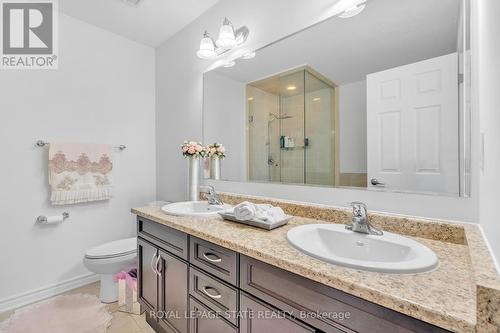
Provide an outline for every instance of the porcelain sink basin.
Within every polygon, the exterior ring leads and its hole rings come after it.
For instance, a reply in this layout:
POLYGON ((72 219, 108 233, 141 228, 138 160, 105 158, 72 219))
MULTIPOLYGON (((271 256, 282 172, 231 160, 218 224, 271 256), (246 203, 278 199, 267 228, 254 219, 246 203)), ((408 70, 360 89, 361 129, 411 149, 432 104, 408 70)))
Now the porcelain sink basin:
POLYGON ((186 202, 178 202, 165 205, 161 209, 165 214, 177 216, 185 216, 202 217, 215 216, 220 212, 228 209, 232 207, 232 206, 226 204, 222 205, 211 205, 204 201, 188 201, 186 202))
POLYGON ((289 230, 287 236, 288 242, 303 253, 324 261, 338 265, 361 270, 389 273, 420 273, 430 271, 438 266, 438 259, 435 253, 427 247, 411 239, 392 233, 386 232, 381 236, 361 234, 346 229, 344 225, 338 224, 311 224, 296 227, 289 230))

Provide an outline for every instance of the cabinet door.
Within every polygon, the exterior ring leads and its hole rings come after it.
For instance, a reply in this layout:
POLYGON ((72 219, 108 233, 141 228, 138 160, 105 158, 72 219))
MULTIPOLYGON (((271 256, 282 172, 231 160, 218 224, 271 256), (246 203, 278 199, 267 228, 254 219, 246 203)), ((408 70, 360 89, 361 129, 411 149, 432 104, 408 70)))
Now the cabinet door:
POLYGON ((299 333, 314 332, 316 330, 291 318, 278 311, 272 307, 265 304, 251 297, 241 294, 240 299, 240 307, 242 315, 240 322, 240 333, 263 333, 267 332, 280 333, 299 333))
MULTIPOLYGON (((192 297, 190 297, 190 333, 236 333, 237 329, 233 326, 219 317, 215 317, 215 312, 211 310, 196 300, 192 297)), ((267 331, 264 333, 271 332, 272 331, 267 331)))
POLYGON ((159 251, 160 263, 158 270, 160 274, 160 283, 159 296, 160 308, 163 313, 159 322, 166 332, 179 333, 187 333, 188 329, 188 264, 172 255, 161 250, 159 251))
POLYGON ((156 247, 149 243, 139 238, 138 239, 138 299, 144 310, 158 310, 158 282, 157 275, 153 267, 157 258, 158 251, 156 247))

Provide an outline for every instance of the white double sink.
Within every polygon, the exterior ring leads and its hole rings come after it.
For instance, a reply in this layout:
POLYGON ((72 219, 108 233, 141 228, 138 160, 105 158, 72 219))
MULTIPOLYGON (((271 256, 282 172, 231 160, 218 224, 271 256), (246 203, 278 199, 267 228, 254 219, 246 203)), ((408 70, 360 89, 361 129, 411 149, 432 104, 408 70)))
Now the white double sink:
POLYGON ((204 201, 189 201, 185 202, 178 202, 165 205, 161 209, 166 215, 181 216, 204 217, 216 216, 218 213, 228 209, 232 207, 232 206, 224 204, 225 205, 211 205, 204 201))
MULTIPOLYGON (((344 225, 338 224, 309 224, 295 227, 289 230, 287 234, 288 241, 293 247, 306 254, 326 262, 355 269, 386 273, 396 273, 403 274, 427 272, 437 267, 439 262, 435 253, 427 247, 420 243, 411 239, 397 234, 386 232, 382 235, 371 235, 354 232, 346 229, 344 225)), ((206 202, 198 201, 172 203, 161 207, 163 212, 169 215, 180 216, 204 217, 215 216, 219 212, 229 209, 231 205, 210 205, 206 202)))
POLYGON ((419 273, 433 270, 438 264, 438 259, 435 253, 427 247, 411 239, 397 234, 386 232, 382 235, 371 235, 354 232, 346 229, 344 225, 338 224, 312 224, 295 227, 288 231, 287 238, 290 244, 302 252, 318 259, 335 264, 356 269, 388 273, 419 273))

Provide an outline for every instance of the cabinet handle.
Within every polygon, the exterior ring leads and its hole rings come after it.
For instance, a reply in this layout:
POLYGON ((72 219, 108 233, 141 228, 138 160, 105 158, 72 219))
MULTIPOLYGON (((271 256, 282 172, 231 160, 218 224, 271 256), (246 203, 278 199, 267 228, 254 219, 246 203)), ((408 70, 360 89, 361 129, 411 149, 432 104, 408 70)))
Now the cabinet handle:
POLYGON ((161 276, 162 270, 161 272, 161 267, 159 268, 158 266, 160 262, 160 261, 162 258, 161 259, 161 255, 159 255, 158 254, 157 259, 155 263, 155 270, 157 275, 160 276, 161 276))
POLYGON ((222 296, 217 289, 209 286, 204 286, 202 289, 203 292, 208 296, 213 299, 220 299, 222 296), (208 291, 209 289, 212 290, 214 290, 217 294, 214 295, 209 293, 208 291))
POLYGON ((205 251, 202 255, 205 259, 209 261, 214 263, 218 263, 222 262, 222 259, 215 254, 213 253, 205 253, 205 251), (216 257, 216 259, 211 259, 213 258, 207 257, 210 255, 216 257))
POLYGON ((155 268, 155 262, 157 255, 156 253, 155 253, 152 258, 151 263, 151 268, 156 275, 158 275, 158 273, 156 269, 155 268))

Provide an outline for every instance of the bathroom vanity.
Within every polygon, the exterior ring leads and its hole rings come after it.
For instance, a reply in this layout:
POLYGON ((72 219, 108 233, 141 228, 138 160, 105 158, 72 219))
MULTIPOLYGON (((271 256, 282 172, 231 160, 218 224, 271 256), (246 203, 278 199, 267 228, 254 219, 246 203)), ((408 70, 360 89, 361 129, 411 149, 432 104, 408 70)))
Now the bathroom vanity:
POLYGON ((142 217, 138 217, 139 299, 145 311, 166 311, 155 318, 149 315, 149 320, 159 331, 172 332, 281 332, 285 333, 320 332, 426 332, 447 332, 437 327, 297 275, 255 259, 142 217), (219 317, 212 317, 211 312, 217 313, 219 317))
MULTIPOLYGON (((480 304, 476 304, 480 285, 470 277, 475 274, 470 255, 476 259, 484 255, 480 242, 481 236, 470 226, 404 219, 399 222, 390 217, 372 215, 372 220, 378 226, 394 232, 398 223, 407 227, 402 233, 415 238, 436 252, 440 260, 440 266, 432 272, 420 274, 386 274, 350 269, 326 263, 301 253, 286 243, 286 233, 293 226, 315 223, 347 223, 350 219, 347 211, 292 204, 285 204, 282 208, 296 216, 288 225, 272 231, 266 231, 226 221, 217 216, 207 217, 182 217, 165 215, 159 208, 147 207, 132 210, 138 217, 138 242, 139 274, 138 297, 150 325, 160 332, 382 332, 475 332, 480 304)), ((481 267, 491 268, 488 256, 482 259, 481 267)), ((487 274, 483 268, 482 277, 487 274)))

